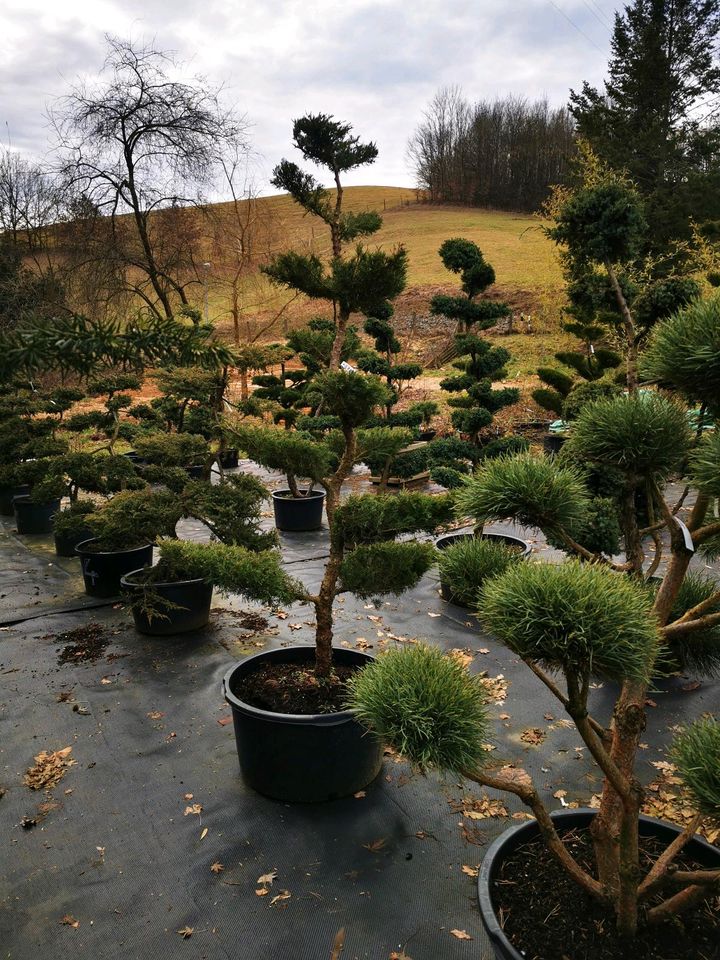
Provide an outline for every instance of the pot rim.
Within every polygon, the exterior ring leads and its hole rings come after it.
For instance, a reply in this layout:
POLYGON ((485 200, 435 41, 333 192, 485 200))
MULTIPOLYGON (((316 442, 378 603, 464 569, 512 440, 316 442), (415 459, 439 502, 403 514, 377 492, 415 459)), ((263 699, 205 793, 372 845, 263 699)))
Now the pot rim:
MULTIPOLYGON (((532 547, 530 543, 515 535, 496 532, 491 530, 483 533, 480 539, 486 538, 491 539, 497 538, 498 539, 515 541, 518 545, 523 544, 523 549, 520 555, 525 558, 532 554, 532 547)), ((461 529, 437 536, 434 540, 436 548, 442 550, 444 547, 438 546, 440 542, 450 538, 455 538, 459 539, 464 538, 469 539, 474 537, 474 531, 471 529, 461 529)))
MULTIPOLYGON (((256 719, 287 724, 304 725, 338 726, 355 719, 354 711, 346 710, 322 714, 289 714, 274 712, 253 706, 237 696, 230 688, 230 682, 234 673, 245 668, 247 664, 269 658, 274 659, 289 651, 306 651, 314 655, 316 648, 314 644, 296 644, 289 647, 263 651, 249 656, 233 664, 223 675, 222 688, 224 697, 231 707, 239 709, 256 719)), ((376 658, 364 651, 349 650, 345 648, 333 648, 333 655, 351 653, 372 662, 376 658)))
MULTIPOLYGON (((205 584, 211 587, 214 585, 205 578, 194 578, 192 579, 187 579, 167 581, 159 581, 149 585, 153 587, 176 586, 186 586, 198 584, 205 584)), ((137 574, 141 574, 153 569, 153 566, 139 568, 122 575, 120 581, 121 585, 129 589, 140 589, 148 584, 133 582, 130 578, 137 574)))
POLYGON ((292 493, 288 488, 278 490, 270 492, 273 499, 280 499, 285 502, 289 501, 294 502, 305 502, 320 498, 325 498, 326 494, 325 490, 314 491, 299 497, 289 496, 285 496, 292 493))
MULTIPOLYGON (((491 875, 496 861, 500 856, 503 848, 519 834, 524 832, 528 834, 527 840, 531 839, 531 835, 539 830, 537 822, 534 818, 505 829, 491 844, 484 855, 478 875, 477 886, 478 903, 482 922, 492 942, 501 944, 505 952, 515 960, 525 960, 524 956, 510 943, 497 919, 491 896, 491 875)), ((588 806, 574 809, 552 811, 550 815, 554 822, 585 815, 590 823, 598 811, 588 806)), ((678 834, 682 833, 682 828, 669 821, 645 815, 640 813, 639 822, 668 829, 678 834)), ((720 860, 720 850, 695 833, 689 844, 698 843, 709 851, 720 860)))
POLYGON ((22 506, 27 506, 29 505, 41 507, 46 507, 61 503, 63 497, 54 497, 48 500, 38 501, 34 501, 32 498, 32 494, 19 494, 12 497, 13 506, 17 503, 22 506))
POLYGON ((84 554, 88 556, 114 556, 120 554, 132 553, 138 551, 145 550, 149 547, 153 547, 153 543, 146 543, 136 547, 107 551, 89 551, 81 549, 87 544, 97 542, 98 537, 92 537, 78 543, 75 548, 78 555, 84 554))

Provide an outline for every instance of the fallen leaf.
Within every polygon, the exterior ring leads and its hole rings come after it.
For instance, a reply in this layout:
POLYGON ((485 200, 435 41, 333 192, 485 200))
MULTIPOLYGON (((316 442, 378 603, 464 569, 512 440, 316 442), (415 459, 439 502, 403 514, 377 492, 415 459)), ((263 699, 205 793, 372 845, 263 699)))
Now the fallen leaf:
POLYGON ((363 790, 361 790, 356 792, 353 796, 357 799, 361 799, 366 797, 366 792, 363 790))
POLYGON ((461 865, 462 872, 468 876, 473 878, 477 878, 479 871, 477 867, 472 867, 468 865, 461 865))
POLYGON ((648 697, 645 701, 645 705, 648 706, 655 708, 657 707, 657 702, 649 698, 648 697))
POLYGON ((184 816, 191 815, 201 815, 203 808, 202 804, 194 803, 185 807, 184 816))
POLYGON ((194 795, 191 793, 187 793, 183 795, 183 799, 187 802, 191 801, 193 799, 194 795))
POLYGON ((217 723, 222 726, 224 726, 232 722, 232 716, 228 716, 220 718, 217 719, 217 723))
POLYGON ((510 720, 512 716, 506 713, 501 713, 503 714, 499 714, 499 719, 504 721, 506 720, 510 720))
POLYGON ((165 716, 164 712, 153 710, 146 714, 147 717, 153 720, 160 720, 165 716))
POLYGON ((567 796, 567 791, 563 790, 557 790, 553 795, 553 797, 557 799, 561 799, 567 796))
POLYGON ((330 960, 340 960, 340 956, 343 950, 345 942, 345 928, 341 927, 338 931, 334 939, 330 960))
POLYGON ((453 929, 449 932, 459 940, 465 940, 469 941, 475 939, 464 930, 453 929))
POLYGON ((385 847, 387 842, 385 838, 381 838, 368 843, 363 844, 364 848, 373 853, 377 853, 385 847))
POLYGON ((428 611, 428 616, 433 618, 437 618, 443 616, 439 613, 433 612, 432 611, 428 611))
POLYGON ((278 902, 290 899, 291 895, 290 891, 286 890, 281 890, 277 895, 273 897, 270 903, 271 906, 278 902))
POLYGON ((458 662, 461 666, 466 667, 473 661, 473 655, 469 650, 461 648, 454 648, 449 651, 448 655, 458 662))
POLYGON ((503 703, 507 696, 508 682, 501 673, 495 677, 490 677, 484 673, 477 677, 477 680, 484 689, 488 700, 497 703, 503 703))
POLYGON ((113 683, 112 679, 106 676, 101 678, 101 681, 100 681, 102 685, 109 685, 113 683))
POLYGON ((540 728, 535 727, 531 728, 528 728, 521 733, 520 740, 532 745, 538 745, 542 744, 546 737, 546 732, 540 728))
POLYGON ((260 888, 255 890, 255 894, 260 897, 268 895, 269 891, 268 889, 264 887, 265 888, 260 888))
POLYGON ((221 862, 217 861, 211 865, 210 869, 213 873, 218 874, 224 870, 224 866, 221 862))
POLYGON ((290 623, 292 624, 288 624, 289 629, 296 631, 302 629, 302 624, 300 623, 290 623))
POLYGON ((75 765, 76 761, 68 758, 73 748, 70 746, 54 752, 43 751, 34 757, 36 764, 28 769, 23 778, 24 784, 34 790, 38 790, 54 786, 62 779, 68 767, 75 765))
POLYGON ((194 931, 194 928, 187 926, 183 928, 178 930, 177 933, 182 936, 183 939, 189 939, 192 935, 194 931))
POLYGON ((71 914, 65 914, 59 922, 61 925, 65 925, 70 926, 75 929, 79 928, 80 923, 71 914))
POLYGON ((277 870, 274 870, 259 877, 256 882, 262 885, 272 885, 273 881, 277 878, 277 870))
POLYGON ((200 835, 200 840, 203 840, 206 836, 208 832, 208 828, 206 826, 202 831, 200 835))
POLYGON ((489 654, 490 652, 489 648, 479 648, 477 652, 481 654, 489 654))
POLYGON ((392 951, 389 957, 389 960, 412 960, 412 958, 407 955, 404 951, 399 953, 395 951, 392 951))
POLYGON ((692 680, 682 685, 680 689, 684 692, 691 692, 700 688, 702 684, 699 680, 692 680))

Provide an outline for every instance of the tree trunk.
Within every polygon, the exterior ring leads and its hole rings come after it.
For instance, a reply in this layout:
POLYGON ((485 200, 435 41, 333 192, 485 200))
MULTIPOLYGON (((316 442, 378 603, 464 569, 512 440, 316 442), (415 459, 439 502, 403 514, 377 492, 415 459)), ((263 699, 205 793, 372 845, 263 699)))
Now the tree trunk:
POLYGON ((617 278, 614 268, 609 260, 605 264, 611 285, 616 297, 623 321, 626 344, 626 365, 627 387, 630 394, 636 393, 638 386, 637 361, 638 354, 634 321, 617 278))

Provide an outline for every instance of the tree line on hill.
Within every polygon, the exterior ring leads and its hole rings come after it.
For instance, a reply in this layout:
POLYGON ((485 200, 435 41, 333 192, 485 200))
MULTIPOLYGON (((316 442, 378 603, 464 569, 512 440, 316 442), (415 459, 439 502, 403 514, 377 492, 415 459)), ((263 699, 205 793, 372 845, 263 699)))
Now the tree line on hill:
MULTIPOLYGON (((531 101, 511 96, 494 101, 470 102, 457 87, 441 90, 431 102, 408 145, 418 182, 433 200, 531 212, 538 210, 555 185, 573 185, 578 140, 589 146, 600 161, 631 177, 644 202, 652 251, 662 250, 679 239, 690 239, 693 221, 700 225, 720 221, 720 75, 716 50, 720 27, 720 0, 633 0, 615 15, 606 81, 600 90, 584 82, 579 92, 571 91, 568 105, 552 109, 546 100, 531 101)), ((715 240, 719 230, 706 228, 715 240)))

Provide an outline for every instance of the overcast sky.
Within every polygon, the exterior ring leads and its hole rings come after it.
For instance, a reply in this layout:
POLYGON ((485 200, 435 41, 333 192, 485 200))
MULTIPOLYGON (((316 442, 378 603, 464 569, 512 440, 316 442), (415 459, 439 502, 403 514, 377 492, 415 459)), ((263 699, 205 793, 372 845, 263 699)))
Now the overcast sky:
POLYGON ((615 0, 320 0, 122 0, 60 0, 3 0, 0 10, 0 111, 4 143, 42 157, 50 145, 45 107, 79 76, 92 77, 100 70, 105 56, 104 33, 140 41, 153 39, 159 49, 175 51, 187 64, 187 74, 199 73, 225 85, 226 100, 249 118, 252 145, 260 157, 259 176, 265 190, 271 168, 284 156, 299 160, 290 143, 292 119, 309 112, 324 112, 351 123, 363 140, 376 140, 380 153, 375 165, 347 178, 347 183, 414 185, 404 149, 426 106, 440 87, 459 84, 470 101, 516 93, 532 98, 546 96, 556 106, 566 102, 569 88, 579 88, 583 80, 601 83, 607 63, 615 0))

